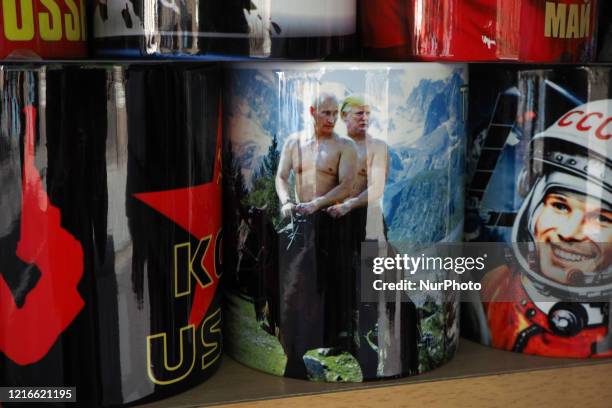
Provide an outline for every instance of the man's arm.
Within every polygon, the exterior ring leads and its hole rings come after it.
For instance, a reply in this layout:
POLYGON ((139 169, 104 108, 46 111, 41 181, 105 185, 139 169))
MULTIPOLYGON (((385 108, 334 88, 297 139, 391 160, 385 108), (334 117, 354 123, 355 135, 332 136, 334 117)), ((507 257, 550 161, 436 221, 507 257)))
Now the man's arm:
POLYGON ((296 140, 295 138, 289 138, 285 143, 282 150, 276 177, 275 180, 275 184, 277 195, 281 204, 281 213, 282 217, 286 217, 290 215, 296 204, 291 201, 291 197, 289 181, 290 173, 293 166, 292 159, 292 154, 293 146, 295 146, 296 140))
POLYGON ((303 214, 311 214, 321 209, 340 202, 346 199, 351 193, 356 173, 357 152, 353 141, 345 139, 341 142, 343 147, 341 153, 339 164, 338 173, 339 184, 323 196, 318 197, 311 201, 297 206, 297 211, 303 214))
POLYGON ((367 168, 368 187, 357 196, 346 200, 345 202, 333 206, 328 209, 328 213, 334 217, 341 217, 356 208, 368 206, 369 203, 373 203, 380 200, 383 195, 387 179, 389 166, 388 155, 388 146, 382 141, 377 141, 367 146, 373 150, 372 161, 371 165, 367 168))
POLYGON ((346 201, 351 210, 355 208, 364 207, 381 199, 384 193, 388 172, 389 163, 388 162, 388 148, 385 142, 377 141, 375 143, 371 143, 373 150, 372 165, 367 169, 368 173, 368 188, 360 193, 357 197, 352 198, 346 201))

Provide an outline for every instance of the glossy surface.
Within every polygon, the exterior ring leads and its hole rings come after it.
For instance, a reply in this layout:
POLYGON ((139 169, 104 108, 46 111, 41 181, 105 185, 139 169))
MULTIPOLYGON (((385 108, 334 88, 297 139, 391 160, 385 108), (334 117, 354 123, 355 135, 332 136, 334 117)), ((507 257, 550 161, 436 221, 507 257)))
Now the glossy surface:
POLYGON ((152 1, 132 0, 102 1, 98 0, 93 13, 95 46, 97 55, 148 56, 183 58, 243 58, 247 57, 266 58, 321 59, 331 54, 344 55, 351 51, 356 30, 356 0, 313 0, 306 2, 299 0, 232 0, 220 2, 215 0, 156 0, 152 1))
POLYGON ((598 39, 598 60, 601 61, 612 62, 612 4, 609 2, 603 2, 601 6, 599 18, 598 39))
POLYGON ((217 69, 162 66, 115 66, 81 67, 75 66, 24 68, 13 66, 0 68, 0 104, 2 115, 0 138, 0 252, 0 383, 4 386, 75 386, 80 407, 107 406, 154 399, 174 394, 201 382, 215 371, 221 351, 220 310, 216 290, 220 274, 221 223, 219 93, 217 69))
POLYGON ((45 1, 25 0, 4 0, 0 5, 0 59, 8 58, 15 59, 33 59, 72 58, 85 57, 87 53, 87 2, 83 0, 49 0, 45 1))
POLYGON ((612 356, 612 345, 609 292, 612 251, 612 188, 610 175, 612 104, 609 91, 612 70, 608 67, 554 67, 538 70, 524 70, 516 67, 480 66, 473 69, 470 119, 472 144, 470 153, 466 237, 470 241, 498 241, 512 244, 512 253, 505 264, 492 266, 482 275, 483 296, 491 301, 482 304, 475 298, 470 306, 463 307, 462 330, 464 334, 485 344, 512 351, 545 356, 583 358, 612 356), (532 248, 530 253, 513 243, 529 244, 532 248))
POLYGON ((361 283, 362 242, 382 246, 380 256, 396 256, 396 243, 453 241, 461 238, 463 210, 463 184, 464 124, 462 114, 462 94, 466 87, 467 68, 463 65, 409 64, 266 64, 239 64, 231 66, 226 79, 225 133, 226 137, 224 217, 227 282, 226 343, 230 355, 245 364, 273 374, 318 381, 351 382, 417 374, 441 365, 454 355, 457 339, 457 300, 453 293, 418 293, 408 299, 394 296, 391 301, 363 301, 361 283))
POLYGON ((515 0, 361 0, 361 18, 364 46, 370 56, 397 59, 409 59, 467 61, 515 60, 525 62, 588 62, 594 59, 598 0, 515 0))

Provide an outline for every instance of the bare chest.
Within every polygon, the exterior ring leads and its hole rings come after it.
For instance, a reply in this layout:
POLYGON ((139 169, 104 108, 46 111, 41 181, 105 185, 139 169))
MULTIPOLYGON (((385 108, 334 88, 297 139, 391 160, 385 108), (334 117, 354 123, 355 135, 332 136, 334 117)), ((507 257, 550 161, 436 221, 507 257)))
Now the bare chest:
POLYGON ((372 158, 373 154, 368 151, 366 144, 358 144, 356 149, 357 157, 357 171, 360 176, 367 177, 367 170, 372 162, 372 158))
POLYGON ((333 144, 323 143, 319 144, 311 143, 300 144, 294 153, 294 163, 297 163, 296 171, 299 175, 303 175, 311 173, 323 173, 331 175, 337 175, 339 164, 341 157, 341 149, 333 144))

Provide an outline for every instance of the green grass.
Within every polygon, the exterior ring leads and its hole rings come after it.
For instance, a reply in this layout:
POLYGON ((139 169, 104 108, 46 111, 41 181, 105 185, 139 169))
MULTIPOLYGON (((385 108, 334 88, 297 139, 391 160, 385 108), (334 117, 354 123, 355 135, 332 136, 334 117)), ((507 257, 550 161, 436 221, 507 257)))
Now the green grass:
POLYGON ((339 382, 363 382, 363 377, 361 368, 357 360, 350 353, 346 352, 333 356, 324 356, 322 352, 326 349, 315 349, 307 352, 304 357, 317 361, 324 368, 320 377, 315 376, 313 373, 309 373, 309 379, 316 381, 339 382))
POLYGON ((225 334, 224 332, 226 350, 230 356, 248 366, 270 373, 282 376, 284 373, 287 359, 277 338, 269 334, 260 328, 256 318, 252 302, 229 293, 226 297, 226 311, 224 316, 225 326, 225 334))
MULTIPOLYGON (((269 334, 260 328, 255 315, 252 303, 235 295, 226 295, 226 307, 224 317, 225 330, 224 334, 226 351, 231 356, 247 366, 280 376, 284 374, 287 359, 277 338, 269 334)), ((345 352, 338 355, 330 356, 323 355, 323 349, 317 349, 306 352, 305 357, 318 361, 324 368, 322 375, 318 378, 309 373, 310 380, 321 381, 362 382, 363 378, 358 361, 350 354, 345 352)), ((425 333, 429 333, 432 341, 427 347, 422 343, 419 348, 420 354, 420 372, 426 372, 444 363, 448 358, 444 345, 444 320, 441 310, 435 310, 433 315, 421 321, 421 330, 425 333)))

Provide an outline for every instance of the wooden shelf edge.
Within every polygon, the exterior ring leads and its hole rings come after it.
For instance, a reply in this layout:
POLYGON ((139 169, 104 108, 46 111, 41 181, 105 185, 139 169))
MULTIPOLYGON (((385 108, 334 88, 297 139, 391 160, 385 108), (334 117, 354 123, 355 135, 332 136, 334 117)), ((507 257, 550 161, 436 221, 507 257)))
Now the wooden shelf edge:
POLYGON ((243 365, 225 355, 219 371, 206 382, 173 397, 141 406, 143 408, 193 408, 206 406, 237 407, 270 407, 290 405, 297 407, 319 408, 332 407, 417 407, 421 408, 438 407, 499 407, 514 406, 520 402, 521 406, 544 408, 553 407, 612 408, 612 390, 607 379, 612 378, 612 359, 569 359, 549 358, 497 350, 462 339, 456 356, 448 363, 432 371, 417 376, 360 383, 323 383, 292 379, 266 374, 243 365))
POLYGON ((612 388, 609 383, 612 376, 612 362, 603 364, 491 375, 479 377, 387 386, 360 390, 344 391, 316 395, 298 396, 232 404, 217 405, 224 408, 246 408, 277 407, 308 408, 349 407, 353 408, 370 407, 425 407, 429 408, 466 407, 553 407, 608 408, 612 406, 612 388))

